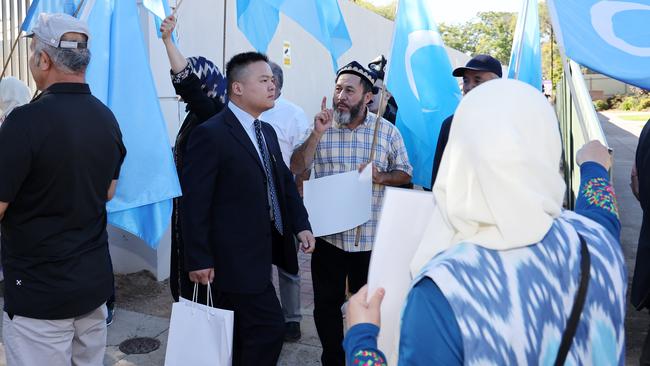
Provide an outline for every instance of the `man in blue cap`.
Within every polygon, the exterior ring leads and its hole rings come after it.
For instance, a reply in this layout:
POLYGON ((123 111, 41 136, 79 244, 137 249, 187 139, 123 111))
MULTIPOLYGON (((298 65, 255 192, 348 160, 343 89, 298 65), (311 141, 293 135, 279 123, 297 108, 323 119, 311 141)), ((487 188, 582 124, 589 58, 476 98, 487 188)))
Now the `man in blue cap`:
MULTIPOLYGON (((453 71, 452 75, 456 77, 462 77, 463 83, 463 95, 467 94, 473 89, 481 84, 494 79, 498 79, 502 77, 502 66, 500 62, 491 56, 483 54, 479 54, 468 61, 464 67, 457 68, 453 71)), ((436 179, 439 167, 448 139, 452 121, 454 116, 452 114, 442 122, 433 162, 432 170, 431 189, 432 189, 436 179)))

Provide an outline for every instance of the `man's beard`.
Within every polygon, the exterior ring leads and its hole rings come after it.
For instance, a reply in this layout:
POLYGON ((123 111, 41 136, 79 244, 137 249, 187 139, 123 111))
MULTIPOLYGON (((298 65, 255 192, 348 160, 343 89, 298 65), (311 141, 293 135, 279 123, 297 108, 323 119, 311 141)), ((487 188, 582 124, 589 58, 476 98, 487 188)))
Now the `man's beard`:
POLYGON ((349 108, 349 111, 345 112, 341 112, 335 105, 334 107, 334 121, 340 126, 347 126, 351 122, 357 119, 362 109, 365 106, 362 98, 359 103, 349 108))

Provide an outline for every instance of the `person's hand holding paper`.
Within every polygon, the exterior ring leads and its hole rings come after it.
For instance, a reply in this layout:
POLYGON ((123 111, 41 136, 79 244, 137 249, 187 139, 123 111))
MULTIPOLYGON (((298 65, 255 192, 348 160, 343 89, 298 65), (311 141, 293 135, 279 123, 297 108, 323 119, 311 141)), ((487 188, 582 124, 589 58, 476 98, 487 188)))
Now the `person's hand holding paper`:
POLYGON ((354 171, 332 175, 304 182, 304 203, 308 213, 314 236, 318 237, 341 232, 352 229, 367 222, 371 217, 372 193, 372 173, 373 165, 369 164, 362 172, 354 171))

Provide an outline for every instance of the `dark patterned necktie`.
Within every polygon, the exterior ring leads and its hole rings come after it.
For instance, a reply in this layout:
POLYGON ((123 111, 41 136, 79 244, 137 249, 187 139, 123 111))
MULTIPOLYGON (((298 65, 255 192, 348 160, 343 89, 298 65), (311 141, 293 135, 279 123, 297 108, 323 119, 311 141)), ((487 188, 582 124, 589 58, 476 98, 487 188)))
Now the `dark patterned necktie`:
POLYGON ((276 228, 280 234, 283 234, 281 213, 278 201, 273 172, 271 168, 270 158, 270 154, 262 136, 261 127, 261 123, 257 118, 254 122, 255 133, 267 180, 267 191, 274 218, 274 223, 276 228))

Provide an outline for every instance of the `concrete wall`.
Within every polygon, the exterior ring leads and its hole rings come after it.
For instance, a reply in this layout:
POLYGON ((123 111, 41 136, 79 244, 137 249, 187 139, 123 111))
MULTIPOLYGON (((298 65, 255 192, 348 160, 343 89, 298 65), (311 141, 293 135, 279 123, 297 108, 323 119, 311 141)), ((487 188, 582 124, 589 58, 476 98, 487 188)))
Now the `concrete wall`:
MULTIPOLYGON (((289 42, 291 46, 292 62, 291 67, 284 67, 284 82, 283 95, 303 108, 309 117, 319 110, 322 97, 327 96, 330 103, 333 91, 335 74, 330 55, 326 49, 292 20, 282 15, 275 36, 269 46, 267 53, 270 59, 281 65, 284 42, 289 42)), ((188 0, 178 10, 178 47, 186 57, 201 55, 211 60, 223 69, 224 62, 237 53, 252 50, 251 45, 236 26, 236 0, 188 0), (226 6, 225 43, 224 48, 224 1, 226 6)), ((390 57, 393 28, 393 22, 360 7, 347 0, 339 0, 353 44, 352 48, 339 59, 339 67, 353 60, 366 64, 380 54, 390 57)), ((166 234, 157 251, 150 248, 136 237, 116 228, 109 228, 111 251, 116 272, 128 273, 144 269, 150 270, 160 280, 169 277, 170 233, 166 234)), ((168 60, 162 43, 157 37, 152 18, 146 11, 141 11, 142 25, 148 45, 151 65, 163 112, 167 122, 169 137, 172 145, 185 113, 185 105, 178 101, 170 82, 168 60)), ((458 51, 448 48, 452 67, 464 65, 470 57, 458 51)), ((177 2, 170 0, 170 6, 177 2)))
POLYGON ((584 78, 593 100, 601 99, 605 99, 618 94, 628 94, 630 91, 628 85, 624 83, 601 74, 584 74, 584 78))

